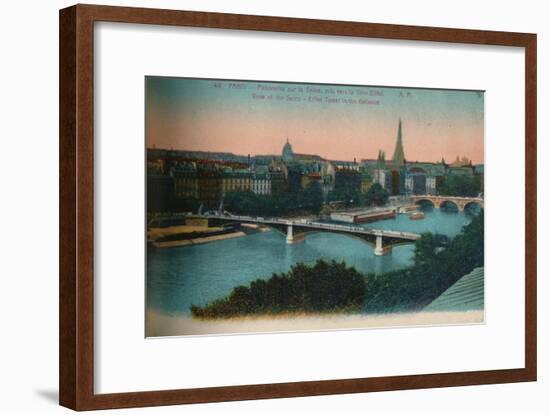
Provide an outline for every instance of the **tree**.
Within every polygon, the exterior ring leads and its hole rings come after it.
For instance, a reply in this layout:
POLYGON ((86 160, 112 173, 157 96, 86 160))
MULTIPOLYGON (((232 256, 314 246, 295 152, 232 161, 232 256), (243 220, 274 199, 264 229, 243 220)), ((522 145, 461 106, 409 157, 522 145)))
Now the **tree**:
POLYGON ((441 235, 423 234, 420 240, 416 242, 414 260, 414 265, 409 268, 379 275, 371 274, 366 276, 367 285, 366 308, 368 312, 379 313, 395 311, 403 311, 420 310, 436 298, 461 277, 484 264, 484 233, 483 229, 484 215, 483 210, 472 219, 471 223, 463 227, 461 233, 451 240, 441 235))
POLYGON ((347 207, 358 206, 362 204, 363 200, 360 191, 351 187, 342 187, 344 188, 335 189, 329 192, 327 199, 330 202, 339 202, 343 203, 347 207))
POLYGON ((280 194, 270 195, 260 195, 256 194, 251 191, 240 191, 228 192, 224 198, 224 206, 227 211, 237 214, 242 214, 256 216, 276 216, 285 215, 296 212, 319 213, 323 202, 323 196, 321 186, 316 182, 310 182, 306 188, 280 194))
POLYGON ((460 175, 446 174, 438 190, 441 195, 452 196, 475 197, 481 192, 481 180, 479 176, 472 176, 460 175))
POLYGON ((345 263, 329 262, 320 260, 312 266, 301 263, 295 264, 287 274, 273 274, 269 280, 256 280, 247 287, 239 286, 233 289, 229 296, 215 301, 203 307, 192 306, 191 311, 193 316, 201 318, 210 318, 227 317, 260 313, 301 312, 328 312, 357 311, 363 306, 366 292, 364 277, 352 267, 347 267, 345 263))
POLYGON ((368 190, 365 194, 365 204, 368 206, 374 205, 379 206, 385 205, 388 201, 389 195, 388 191, 382 187, 379 183, 374 183, 368 190))
POLYGON ((323 196, 322 189, 319 183, 314 181, 309 183, 303 192, 301 192, 302 198, 305 206, 309 208, 314 212, 318 213, 322 207, 323 201, 323 196))
POLYGON ((414 261, 416 266, 427 267, 431 268, 434 264, 437 252, 442 248, 446 246, 448 242, 448 239, 445 235, 429 233, 424 233, 415 245, 414 256, 414 261))

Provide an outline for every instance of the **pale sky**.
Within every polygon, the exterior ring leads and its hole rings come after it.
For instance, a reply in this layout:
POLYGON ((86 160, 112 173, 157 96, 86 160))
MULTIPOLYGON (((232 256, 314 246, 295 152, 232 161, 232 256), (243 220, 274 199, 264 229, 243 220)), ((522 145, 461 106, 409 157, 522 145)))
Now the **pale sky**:
POLYGON ((259 81, 237 81, 160 77, 146 77, 146 139, 148 147, 227 152, 244 155, 279 154, 288 137, 296 153, 317 154, 327 159, 348 160, 376 157, 379 149, 386 151, 387 158, 391 158, 395 146, 398 122, 402 119, 405 156, 408 161, 439 161, 443 157, 449 162, 460 156, 466 156, 476 163, 483 163, 484 105, 484 92, 478 91, 446 90, 294 83, 274 83, 259 81))

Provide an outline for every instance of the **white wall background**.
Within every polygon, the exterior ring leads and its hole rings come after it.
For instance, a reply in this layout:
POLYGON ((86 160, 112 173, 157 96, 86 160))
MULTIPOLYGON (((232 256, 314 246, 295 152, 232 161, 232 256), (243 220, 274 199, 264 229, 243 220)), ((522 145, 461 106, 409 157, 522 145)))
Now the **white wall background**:
MULTIPOLYGON (((0 412, 11 414, 25 413, 48 414, 69 412, 57 406, 58 361, 57 285, 58 267, 58 9, 72 4, 65 1, 47 1, 5 2, 2 6, 0 81, 0 133, 2 161, 0 165, 1 194, 0 199, 1 236, 0 241, 0 326, 2 334, 0 344, 0 412)), ((550 35, 544 1, 528 0, 517 2, 463 0, 457 3, 418 0, 413 2, 405 0, 367 3, 356 1, 321 2, 227 0, 223 2, 213 0, 147 1, 104 1, 108 4, 346 20, 533 32, 539 34, 539 207, 539 382, 534 383, 439 389, 201 405, 118 411, 112 413, 177 414, 242 414, 314 413, 319 414, 391 413, 453 414, 490 412, 504 414, 547 414, 550 408, 548 371, 550 364, 545 352, 550 329, 547 322, 550 306, 542 297, 550 285, 543 277, 550 272, 550 262, 544 251, 548 221, 543 215, 550 202, 550 197, 542 188, 550 173, 547 143, 541 138, 548 135, 550 127, 543 117, 550 107, 549 96, 550 81, 545 75, 550 46, 545 39, 550 35)))

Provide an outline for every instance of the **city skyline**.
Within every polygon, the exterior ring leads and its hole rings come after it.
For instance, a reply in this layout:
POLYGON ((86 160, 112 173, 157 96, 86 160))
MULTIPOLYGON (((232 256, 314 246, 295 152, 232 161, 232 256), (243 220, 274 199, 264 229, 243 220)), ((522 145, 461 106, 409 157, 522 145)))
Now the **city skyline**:
MULTIPOLYGON (((168 151, 172 152, 193 153, 218 154, 231 154, 232 156, 244 158, 249 157, 253 158, 258 157, 272 157, 281 158, 281 151, 273 154, 263 154, 239 153, 228 151, 218 151, 200 150, 184 148, 167 148, 154 146, 146 148, 149 150, 168 151)), ((451 165, 457 161, 463 163, 465 159, 471 161, 473 165, 482 165, 485 163, 475 163, 465 155, 461 154, 457 154, 454 158, 448 159, 444 158, 436 160, 409 160, 405 158, 405 162, 413 164, 420 163, 431 163, 435 164, 440 163, 444 160, 445 164, 451 165)), ((332 159, 326 158, 314 153, 307 153, 303 152, 299 151, 295 151, 295 155, 308 155, 319 156, 323 160, 330 162, 353 162, 354 160, 358 163, 365 161, 376 161, 377 157, 347 159, 332 159)), ((385 159, 385 161, 392 161, 391 157, 384 153, 384 157, 390 157, 385 159)), ((290 143, 293 147, 294 145, 291 140, 287 139, 283 143, 290 143)))
POLYGON ((316 154, 328 160, 376 159, 380 149, 389 155, 393 154, 399 119, 402 120, 403 143, 408 161, 437 162, 443 158, 448 162, 454 161, 457 156, 469 158, 475 164, 483 164, 484 105, 483 91, 434 90, 425 89, 239 81, 224 81, 200 79, 146 77, 146 136, 148 148, 161 148, 188 151, 225 152, 241 155, 279 155, 281 146, 288 138, 296 153, 316 154))

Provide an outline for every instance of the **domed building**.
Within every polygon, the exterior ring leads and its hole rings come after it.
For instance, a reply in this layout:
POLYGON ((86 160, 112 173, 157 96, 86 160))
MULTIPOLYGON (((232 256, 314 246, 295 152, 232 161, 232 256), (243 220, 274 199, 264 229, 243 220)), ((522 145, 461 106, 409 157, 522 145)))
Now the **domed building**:
POLYGON ((282 152, 282 158, 284 162, 289 162, 293 160, 294 156, 294 155, 291 144, 289 142, 288 137, 286 143, 284 146, 282 152))

